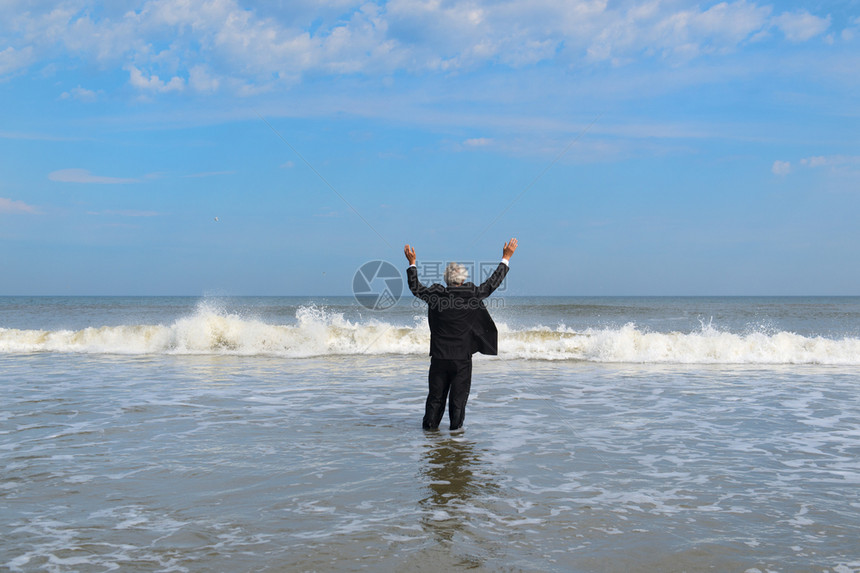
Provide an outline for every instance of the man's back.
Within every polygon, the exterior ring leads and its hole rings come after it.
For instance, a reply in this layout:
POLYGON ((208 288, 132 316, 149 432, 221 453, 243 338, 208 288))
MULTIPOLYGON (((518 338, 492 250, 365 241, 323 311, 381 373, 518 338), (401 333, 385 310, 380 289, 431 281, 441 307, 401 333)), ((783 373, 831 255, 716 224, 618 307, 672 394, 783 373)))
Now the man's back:
POLYGON ((409 287, 413 294, 428 303, 428 318, 431 334, 430 356, 447 359, 459 359, 471 357, 472 353, 497 354, 497 331, 483 302, 501 283, 508 271, 508 265, 500 263, 492 275, 479 286, 469 283, 457 286, 444 286, 437 284, 426 287, 418 280, 416 267, 410 267, 407 272, 409 287))

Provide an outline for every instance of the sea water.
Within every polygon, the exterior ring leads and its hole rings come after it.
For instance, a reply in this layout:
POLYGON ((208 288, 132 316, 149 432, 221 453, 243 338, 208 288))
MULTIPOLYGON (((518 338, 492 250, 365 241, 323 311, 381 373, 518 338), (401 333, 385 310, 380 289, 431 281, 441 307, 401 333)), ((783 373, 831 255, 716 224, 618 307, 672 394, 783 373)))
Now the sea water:
POLYGON ((406 299, 385 311, 369 311, 350 298, 216 298, 0 297, 0 571, 438 571, 860 571, 860 298, 538 298, 493 296, 488 302, 499 329, 499 357, 476 356, 464 432, 421 431, 430 341, 424 305, 406 299))

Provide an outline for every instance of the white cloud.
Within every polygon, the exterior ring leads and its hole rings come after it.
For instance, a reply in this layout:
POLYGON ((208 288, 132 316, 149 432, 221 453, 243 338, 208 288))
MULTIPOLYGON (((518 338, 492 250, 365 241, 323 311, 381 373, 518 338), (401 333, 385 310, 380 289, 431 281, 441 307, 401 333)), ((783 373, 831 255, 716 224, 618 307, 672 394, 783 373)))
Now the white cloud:
POLYGON ((833 156, 814 156, 806 158, 800 160, 801 165, 811 168, 830 167, 835 167, 847 165, 860 165, 860 156, 854 156, 837 155, 833 156))
POLYGON ((182 78, 175 76, 167 82, 162 81, 157 75, 153 75, 147 78, 143 74, 137 67, 132 65, 127 68, 130 74, 130 82, 132 86, 142 90, 153 91, 159 93, 164 93, 174 91, 182 91, 186 84, 182 78))
POLYGON ((173 33, 177 38, 173 42, 186 47, 198 45, 194 59, 210 59, 236 74, 258 80, 286 75, 291 71, 302 71, 316 64, 314 52, 317 47, 306 31, 282 24, 271 18, 260 17, 252 10, 243 9, 235 0, 215 0, 204 3, 190 2, 182 0, 155 0, 147 2, 140 14, 141 19, 156 30, 173 33))
POLYGON ((842 38, 847 41, 853 41, 857 35, 858 31, 860 31, 860 16, 859 16, 851 20, 849 27, 848 25, 842 32, 842 38))
POLYGON ((95 102, 98 98, 98 92, 86 89, 79 86, 66 92, 63 92, 60 97, 62 99, 73 99, 84 102, 95 102))
POLYGON ((5 75, 26 67, 31 64, 34 59, 34 52, 32 48, 28 46, 18 50, 10 46, 0 52, 0 76, 5 75))
POLYGON ((205 66, 199 65, 192 67, 189 71, 188 86, 195 91, 207 93, 217 91, 221 84, 220 80, 209 73, 205 66))
POLYGON ((21 201, 0 197, 0 213, 23 213, 36 214, 39 212, 37 208, 21 201))
POLYGON ((763 28, 771 11, 770 6, 759 6, 742 1, 730 4, 723 2, 712 7, 699 15, 694 19, 693 30, 699 32, 712 41, 716 40, 722 45, 733 46, 743 41, 763 28))
MULTIPOLYGON (((554 60, 572 66, 609 64, 619 66, 640 58, 667 58, 685 61, 703 54, 726 54, 748 42, 763 41, 768 30, 778 27, 789 41, 803 41, 825 32, 831 20, 802 11, 771 17, 772 5, 746 0, 703 5, 690 0, 657 0, 609 2, 605 0, 467 0, 455 3, 438 0, 340 0, 258 3, 236 0, 129 0, 92 9, 85 0, 68 0, 62 3, 16 2, 0 7, 0 37, 9 37, 9 47, 0 52, 0 75, 21 69, 37 61, 55 65, 67 56, 103 69, 122 68, 128 72, 130 85, 146 94, 211 93, 222 90, 249 95, 296 83, 309 73, 386 75, 396 72, 458 72, 489 64, 522 67, 554 60)), ((70 90, 67 97, 84 96, 70 90)))
POLYGON ((695 55, 700 52, 724 51, 736 48, 739 44, 764 27, 770 12, 770 7, 761 7, 741 1, 730 4, 723 2, 715 5, 702 13, 694 10, 678 12, 657 25, 665 48, 690 55, 695 55))
POLYGON ((788 175, 791 171, 791 163, 788 161, 775 160, 773 164, 771 169, 773 174, 780 176, 788 175))
POLYGON ((828 158, 821 156, 816 156, 818 157, 813 157, 801 159, 800 163, 805 166, 814 168, 824 166, 831 162, 828 158))
POLYGON ((686 60, 704 53, 725 53, 735 49, 744 42, 750 40, 766 26, 771 10, 769 6, 761 6, 741 0, 731 3, 721 2, 703 11, 698 8, 667 10, 660 2, 648 2, 632 6, 625 11, 616 12, 587 49, 590 60, 609 60, 617 65, 626 63, 630 59, 641 54, 675 58, 686 60))
POLYGON ((830 17, 823 18, 813 15, 806 11, 801 11, 790 13, 784 13, 774 18, 774 23, 783 33, 790 42, 804 42, 825 32, 830 27, 830 17))
POLYGON ((116 184, 123 184, 140 182, 138 179, 109 177, 94 175, 87 170, 74 168, 72 169, 64 169, 55 171, 49 174, 48 178, 53 181, 68 183, 116 184))
MULTIPOLYGON (((832 155, 834 156, 812 156, 800 159, 796 164, 802 168, 813 169, 827 168, 831 172, 853 172, 855 167, 860 165, 860 156, 832 155)), ((788 161, 782 161, 778 160, 774 162, 771 170, 775 175, 784 176, 790 173, 794 170, 794 166, 788 161)))
POLYGON ((151 47, 151 38, 147 37, 148 31, 134 12, 130 11, 120 18, 104 18, 94 21, 85 7, 82 13, 72 8, 65 9, 61 7, 53 11, 45 20, 43 33, 50 34, 49 38, 58 38, 70 52, 88 56, 98 63, 107 64, 123 60, 126 54, 145 52, 151 47))
POLYGON ((481 147, 490 145, 494 141, 490 138, 472 138, 464 141, 464 145, 472 147, 481 147))
MULTIPOLYGON (((429 2, 421 0, 394 0, 385 5, 386 37, 392 42, 405 67, 410 70, 435 70, 446 71, 467 70, 486 63, 498 63, 514 67, 521 67, 556 58, 564 50, 579 54, 604 24, 606 0, 570 0, 563 2, 552 0, 534 0, 528 3, 510 0, 498 2, 475 0, 468 2, 429 2)), ((393 57, 389 63, 398 64, 393 57)))

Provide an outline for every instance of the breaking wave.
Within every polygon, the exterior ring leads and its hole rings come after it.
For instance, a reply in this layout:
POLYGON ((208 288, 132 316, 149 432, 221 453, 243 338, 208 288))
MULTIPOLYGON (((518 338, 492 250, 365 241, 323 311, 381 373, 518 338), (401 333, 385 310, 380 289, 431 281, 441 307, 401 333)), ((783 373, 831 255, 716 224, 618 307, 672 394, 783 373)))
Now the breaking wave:
MULTIPOLYGON (((315 306, 301 307, 296 311, 296 324, 278 325, 221 311, 202 305, 193 315, 180 319, 169 325, 133 325, 90 327, 79 330, 25 330, 0 328, 0 353, 25 353, 38 352, 116 354, 193 354, 262 355, 300 358, 318 356, 396 354, 426 356, 429 346, 429 331, 426 320, 416 318, 413 325, 398 325, 376 320, 351 321, 336 313, 315 306)), ((691 364, 815 364, 860 365, 860 338, 807 337, 789 332, 735 334, 706 325, 696 332, 648 332, 631 323, 619 328, 588 329, 576 332, 564 326, 515 328, 499 323, 500 358, 535 360, 568 360, 593 362, 691 364)))

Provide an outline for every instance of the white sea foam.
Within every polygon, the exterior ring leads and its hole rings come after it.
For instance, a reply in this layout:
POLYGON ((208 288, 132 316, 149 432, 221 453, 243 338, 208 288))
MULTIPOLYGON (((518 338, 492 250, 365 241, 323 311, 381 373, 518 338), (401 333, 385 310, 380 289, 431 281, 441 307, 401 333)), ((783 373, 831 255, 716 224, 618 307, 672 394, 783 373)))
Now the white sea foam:
POLYGON ((739 334, 721 331, 710 325, 704 326, 700 331, 687 333, 675 332, 664 333, 644 331, 632 323, 616 329, 589 329, 582 332, 574 332, 562 326, 555 329, 543 328, 520 330, 500 326, 500 350, 506 355, 519 358, 553 360, 576 360, 602 362, 647 363, 732 364, 829 364, 852 365, 860 364, 860 338, 831 339, 820 337, 806 337, 788 332, 739 334))
MULTIPOLYGON (((271 324, 259 319, 232 314, 204 304, 193 314, 168 325, 133 325, 90 327, 80 330, 25 330, 0 328, 0 353, 46 352, 110 354, 219 354, 300 357, 337 355, 398 354, 426 356, 429 345, 429 330, 425 318, 416 318, 413 325, 398 325, 375 319, 351 321, 340 314, 315 306, 299 307, 294 325, 271 324)), ((840 338, 808 337, 788 332, 753 332, 741 334, 723 331, 709 324, 694 332, 650 332, 631 323, 619 328, 589 329, 577 332, 564 326, 519 328, 499 323, 500 357, 531 360, 571 360, 597 362, 691 364, 823 364, 860 365, 860 338, 840 338)))

